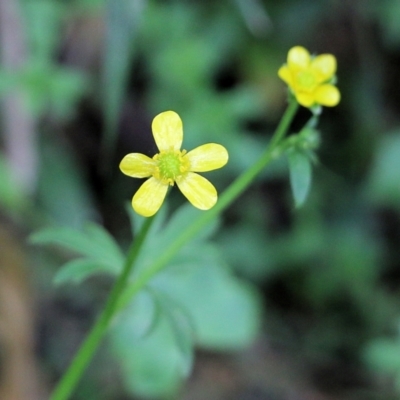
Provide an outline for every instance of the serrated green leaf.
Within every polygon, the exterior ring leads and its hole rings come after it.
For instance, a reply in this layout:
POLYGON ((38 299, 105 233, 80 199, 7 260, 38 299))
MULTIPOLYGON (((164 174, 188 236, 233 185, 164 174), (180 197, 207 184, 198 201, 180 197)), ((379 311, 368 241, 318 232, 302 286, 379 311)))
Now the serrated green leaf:
MULTIPOLYGON (((163 312, 159 314, 153 328, 144 335, 145 329, 140 329, 139 315, 148 322, 144 323, 149 328, 147 306, 143 303, 143 309, 136 308, 136 314, 132 313, 130 306, 120 314, 115 321, 110 333, 111 347, 121 364, 125 385, 130 392, 148 398, 156 398, 175 394, 182 380, 187 376, 188 370, 187 354, 182 353, 182 343, 178 344, 177 339, 182 341, 182 336, 177 337, 176 327, 171 324, 172 319, 163 312), (138 326, 142 333, 138 335, 138 326)), ((144 292, 142 292, 137 296, 142 296, 144 292)), ((180 329, 184 326, 180 324, 180 329)), ((176 324, 176 317, 174 323, 176 324)))
POLYGON ((91 241, 80 231, 70 228, 60 228, 46 228, 31 235, 29 239, 32 244, 58 245, 65 248, 73 251, 79 254, 86 255, 92 257, 96 252, 92 245, 91 241))
POLYGON ((252 343, 259 331, 260 325, 261 305, 254 289, 249 285, 233 276, 229 270, 214 262, 206 264, 197 264, 189 263, 167 268, 155 278, 150 284, 154 289, 162 291, 183 307, 193 323, 196 343, 203 347, 218 350, 230 350, 240 348, 252 343))
POLYGON ((97 261, 90 259, 84 258, 82 259, 78 259, 72 260, 63 265, 58 271, 54 277, 53 283, 56 285, 60 285, 66 283, 70 283, 79 284, 92 275, 100 273, 106 273, 115 275, 119 271, 108 264, 103 264, 97 261))
POLYGON ((159 305, 159 309, 163 312, 163 315, 168 319, 172 331, 175 337, 176 345, 181 353, 181 369, 184 376, 187 376, 191 371, 193 365, 194 353, 193 349, 194 327, 190 315, 187 311, 186 308, 164 293, 151 290, 154 297, 159 305))
MULTIPOLYGON (((169 265, 151 281, 149 285, 155 293, 163 293, 175 303, 180 305, 187 315, 195 328, 196 342, 204 347, 216 349, 233 349, 251 344, 258 332, 260 319, 260 304, 254 289, 232 276, 229 270, 223 267, 222 257, 216 246, 206 241, 202 240, 194 240, 184 246, 169 265)), ((145 243, 141 260, 138 264, 135 273, 139 275, 164 248, 163 244, 168 244, 171 236, 176 237, 193 217, 193 210, 190 205, 185 205, 166 224, 160 234, 155 233, 153 237, 145 243), (165 237, 161 238, 166 231, 165 237)), ((203 234, 208 234, 206 229, 203 234)))
POLYGON ((312 168, 311 163, 307 154, 296 149, 292 149, 287 155, 289 163, 290 176, 290 180, 291 186, 296 208, 301 207, 304 203, 310 190, 312 177, 312 168))
POLYGON ((194 358, 194 351, 193 336, 194 338, 192 327, 186 313, 184 313, 182 309, 177 308, 169 314, 171 328, 175 337, 177 347, 180 352, 181 356, 181 363, 180 367, 182 371, 183 377, 187 377, 192 370, 194 358))
POLYGON ((72 260, 63 265, 56 274, 54 278, 54 283, 58 285, 70 282, 78 284, 92 275, 99 273, 107 273, 117 275, 121 270, 123 263, 125 257, 114 240, 102 227, 92 223, 85 226, 85 231, 81 231, 70 228, 49 228, 38 232, 30 236, 30 242, 36 244, 51 244, 60 246, 87 257, 72 260))
POLYGON ((85 231, 90 239, 94 241, 100 248, 107 252, 107 258, 113 261, 117 264, 122 264, 125 258, 123 253, 118 245, 112 236, 102 227, 96 224, 92 223, 88 223, 85 227, 85 231))
POLYGON ((90 259, 111 266, 117 271, 121 269, 124 257, 112 237, 101 228, 92 224, 87 226, 86 231, 81 231, 70 228, 48 228, 33 234, 30 238, 31 243, 36 244, 48 244, 57 245, 73 251, 79 254, 87 256, 90 259))
POLYGON ((149 335, 156 327, 162 312, 160 303, 155 299, 153 293, 150 291, 145 289, 140 291, 126 308, 116 319, 116 327, 121 321, 125 331, 129 333, 129 340, 139 340, 149 335))

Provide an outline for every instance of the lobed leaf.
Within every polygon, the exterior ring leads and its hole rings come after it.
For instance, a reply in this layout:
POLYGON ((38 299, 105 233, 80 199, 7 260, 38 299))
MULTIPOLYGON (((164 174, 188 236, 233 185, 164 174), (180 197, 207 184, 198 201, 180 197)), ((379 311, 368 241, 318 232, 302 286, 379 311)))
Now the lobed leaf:
POLYGON ((86 258, 82 258, 69 261, 60 268, 54 277, 53 281, 55 285, 60 285, 66 283, 70 283, 79 284, 92 275, 99 273, 115 274, 119 271, 112 267, 108 264, 104 264, 98 261, 86 258))
POLYGON ((108 265, 112 266, 118 271, 123 262, 124 257, 122 252, 112 237, 102 228, 94 224, 86 225, 85 231, 81 231, 70 228, 48 228, 33 234, 30 238, 31 243, 36 244, 51 244, 60 246, 85 256, 92 260, 96 260, 108 265))
POLYGON ((163 298, 149 291, 141 291, 134 300, 136 313, 132 313, 131 305, 121 313, 119 317, 115 322, 110 333, 111 346, 114 353, 121 363, 125 384, 130 392, 149 398, 156 398, 163 396, 175 394, 181 382, 188 374, 191 369, 193 356, 193 343, 191 337, 191 331, 185 317, 173 307, 167 314, 165 310, 171 306, 165 302, 163 298), (152 293, 152 310, 149 309, 149 293, 152 293), (148 301, 137 301, 141 296, 146 296, 148 301), (164 309, 161 313, 155 310, 164 309))
POLYGON ((215 261, 207 264, 199 263, 188 263, 166 269, 152 280, 151 285, 154 289, 167 293, 169 297, 182 306, 189 316, 194 328, 196 344, 206 348, 217 350, 231 350, 247 346, 253 342, 259 331, 261 305, 254 289, 249 285, 232 275, 230 270, 215 261))

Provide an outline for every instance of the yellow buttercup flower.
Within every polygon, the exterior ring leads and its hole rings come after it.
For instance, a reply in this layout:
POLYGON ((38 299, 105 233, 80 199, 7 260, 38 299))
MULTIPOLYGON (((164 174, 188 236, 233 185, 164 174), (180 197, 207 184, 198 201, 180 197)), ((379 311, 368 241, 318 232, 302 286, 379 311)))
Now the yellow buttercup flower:
POLYGON ((161 206, 167 193, 169 186, 173 186, 175 182, 181 191, 192 205, 202 210, 207 210, 214 206, 217 201, 217 192, 215 188, 208 180, 196 173, 210 171, 223 167, 228 162, 228 152, 223 146, 213 143, 202 145, 189 152, 181 149, 183 138, 182 122, 178 114, 172 111, 167 111, 157 115, 152 122, 152 131, 159 153, 152 158, 140 153, 132 153, 125 156, 120 163, 120 169, 126 175, 136 178, 149 178, 141 186, 133 197, 132 204, 135 211, 142 216, 149 217, 155 214, 161 206))
POLYGON ((332 83, 335 77, 337 67, 336 58, 330 54, 323 54, 315 57, 311 57, 309 51, 300 46, 295 46, 289 50, 286 64, 281 67, 278 72, 279 77, 288 84, 299 104, 308 108, 316 105, 331 106, 336 106, 340 100, 340 92, 332 83))

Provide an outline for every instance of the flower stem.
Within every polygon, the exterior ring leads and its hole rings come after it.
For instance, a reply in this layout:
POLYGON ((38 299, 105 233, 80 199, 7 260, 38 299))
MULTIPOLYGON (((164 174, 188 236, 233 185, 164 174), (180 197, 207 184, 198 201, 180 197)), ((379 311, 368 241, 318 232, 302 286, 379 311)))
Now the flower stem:
POLYGON ((202 214, 188 226, 162 254, 128 287, 120 299, 119 308, 123 308, 132 298, 137 293, 144 287, 151 278, 161 270, 164 266, 179 250, 184 245, 200 231, 207 223, 215 218, 233 202, 250 184, 263 169, 281 154, 285 147, 281 145, 296 112, 298 108, 298 104, 295 99, 291 99, 287 108, 267 148, 257 162, 238 177, 221 195, 216 205, 210 210, 202 214))
POLYGON ((65 400, 69 398, 83 373, 88 365, 118 307, 120 297, 123 293, 136 260, 154 218, 147 218, 142 227, 138 235, 133 242, 130 248, 121 274, 115 283, 112 289, 105 306, 99 318, 86 338, 72 362, 51 395, 49 400, 65 400))

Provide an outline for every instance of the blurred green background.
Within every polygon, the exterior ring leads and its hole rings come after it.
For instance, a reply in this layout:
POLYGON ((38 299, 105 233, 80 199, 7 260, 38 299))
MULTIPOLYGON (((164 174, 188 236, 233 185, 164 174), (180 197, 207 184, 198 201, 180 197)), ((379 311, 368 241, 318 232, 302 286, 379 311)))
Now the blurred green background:
MULTIPOLYGON (((195 343, 197 350, 193 370, 174 353, 160 365, 151 342, 145 350, 131 353, 130 343, 141 339, 117 328, 113 339, 104 343, 72 399, 119 400, 149 398, 268 400, 400 399, 400 2, 395 0, 316 0, 109 0, 1 0, 0 7, 1 66, 0 71, 1 117, 0 148, 0 377, 0 399, 44 399, 60 377, 102 306, 113 281, 106 275, 92 277, 80 285, 53 285, 52 281, 60 265, 73 257, 70 252, 54 248, 40 248, 27 245, 27 235, 49 225, 82 230, 87 220, 99 223, 125 248, 131 237, 126 205, 141 182, 124 177, 117 167, 125 153, 141 152, 152 156, 156 151, 150 128, 153 116, 165 110, 176 110, 184 122, 184 148, 189 149, 207 142, 222 143, 231 154, 227 167, 208 175, 220 192, 258 158, 285 109, 288 91, 276 75, 292 45, 302 45, 314 53, 333 53, 338 61, 338 85, 343 98, 338 107, 323 110, 319 125, 321 141, 308 200, 300 210, 294 207, 285 158, 275 163, 224 213, 220 221, 195 246, 214 260, 196 259, 201 271, 210 269, 219 256, 230 271, 211 283, 206 272, 179 283, 200 293, 192 306, 205 315, 219 305, 227 323, 215 328, 209 320, 201 322, 205 334, 195 343), (239 286, 246 305, 243 309, 228 301, 239 286), (154 370, 142 371, 141 357, 156 360, 154 370), (180 372, 166 376, 165 371, 176 367, 180 372)), ((171 215, 184 201, 178 190, 171 191, 164 215, 171 215)), ((302 107, 291 128, 296 133, 311 115, 302 107)), ((150 251, 160 252, 166 237, 150 242, 150 251)), ((174 279, 168 283, 171 292, 176 291, 174 279)))

